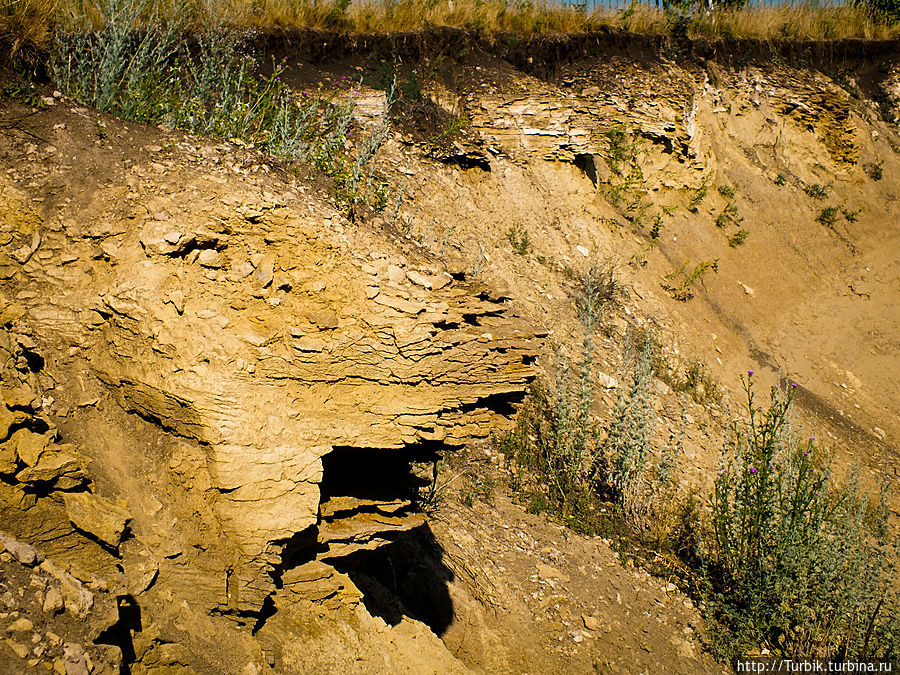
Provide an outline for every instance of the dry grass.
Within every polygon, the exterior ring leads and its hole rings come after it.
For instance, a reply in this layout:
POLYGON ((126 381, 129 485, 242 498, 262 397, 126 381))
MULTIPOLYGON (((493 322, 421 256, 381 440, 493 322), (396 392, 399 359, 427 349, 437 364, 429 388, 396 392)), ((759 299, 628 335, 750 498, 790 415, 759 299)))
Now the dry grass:
MULTIPOLYGON (((461 28, 485 34, 510 32, 526 36, 545 33, 579 33, 609 27, 639 33, 669 33, 672 21, 665 13, 645 4, 637 4, 626 10, 583 12, 556 0, 517 2, 509 0, 242 0, 152 0, 166 13, 176 6, 194 5, 204 15, 240 27, 291 27, 338 30, 355 33, 409 31, 441 26, 461 28)), ((876 23, 861 9, 850 7, 827 7, 817 9, 802 7, 751 8, 696 15, 688 25, 688 34, 693 37, 725 36, 770 39, 786 38, 819 40, 844 38, 887 39, 900 37, 900 26, 888 26, 876 23)), ((0 0, 0 41, 12 52, 45 50, 49 47, 55 17, 78 14, 96 19, 96 0, 0 0)))
POLYGON ((24 49, 41 51, 46 50, 50 43, 53 18, 56 6, 56 0, 0 0, 0 45, 7 45, 10 52, 14 54, 24 49))

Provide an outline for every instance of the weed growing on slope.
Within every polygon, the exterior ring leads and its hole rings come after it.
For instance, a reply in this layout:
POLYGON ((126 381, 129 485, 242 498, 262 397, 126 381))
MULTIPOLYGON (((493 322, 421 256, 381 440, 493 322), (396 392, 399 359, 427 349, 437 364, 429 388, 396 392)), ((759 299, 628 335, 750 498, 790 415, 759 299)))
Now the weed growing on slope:
POLYGON ((823 225, 830 228, 837 222, 840 210, 837 206, 829 206, 822 209, 816 220, 823 225))
POLYGON ((720 228, 724 228, 730 224, 738 225, 743 221, 743 217, 739 216, 737 207, 733 202, 729 202, 718 216, 715 221, 716 226, 720 228))
POLYGON ((812 439, 801 441, 791 428, 792 389, 785 392, 773 387, 768 408, 756 405, 751 372, 744 381, 749 419, 734 424, 720 464, 712 498, 712 533, 702 570, 706 587, 706 615, 712 626, 713 645, 721 657, 734 657, 765 646, 776 655, 837 658, 896 657, 900 646, 900 608, 894 583, 899 541, 889 535, 885 491, 874 501, 860 490, 856 473, 851 473, 843 485, 834 485, 828 463, 812 439))
POLYGON ((690 269, 690 260, 686 260, 679 268, 664 276, 662 286, 675 300, 686 301, 691 299, 695 296, 692 287, 704 277, 709 271, 718 272, 718 259, 711 261, 702 261, 690 269))
POLYGON ((787 176, 783 173, 778 173, 773 182, 778 186, 782 186, 786 185, 787 181, 787 176))
POLYGON ((857 222, 863 210, 862 208, 851 210, 846 208, 842 208, 841 211, 845 219, 849 223, 853 223, 857 222))
POLYGON ((883 176, 883 161, 878 163, 869 163, 864 165, 864 170, 867 175, 874 181, 880 181, 883 176))
POLYGON ((625 124, 606 131, 604 135, 608 143, 608 152, 605 158, 608 165, 617 175, 625 175, 623 169, 624 165, 634 165, 638 157, 643 150, 639 139, 625 124))
POLYGON ((704 180, 700 187, 693 194, 689 203, 689 211, 696 213, 707 195, 709 186, 707 180, 704 180))
POLYGON ((810 197, 817 199, 823 199, 827 197, 830 189, 830 185, 823 185, 816 183, 815 183, 804 186, 804 192, 810 197))
POLYGON ((95 29, 86 15, 73 15, 57 27, 49 64, 51 75, 61 91, 77 101, 120 116, 148 124, 160 124, 224 140, 237 139, 272 155, 313 163, 320 171, 334 178, 341 201, 353 204, 368 198, 377 207, 382 190, 373 189, 372 180, 363 181, 386 131, 377 128, 354 160, 346 148, 354 105, 340 98, 338 88, 295 93, 282 80, 285 62, 273 64, 271 75, 262 74, 258 60, 242 53, 240 34, 219 25, 207 23, 198 10, 185 6, 170 11, 152 0, 102 0, 95 5, 98 16, 95 29))
POLYGON ((728 185, 721 185, 716 188, 719 194, 728 199, 732 199, 736 193, 736 187, 728 185))
POLYGON ((733 248, 736 248, 744 244, 749 234, 749 232, 745 229, 740 229, 734 234, 728 238, 728 245, 733 248))
POLYGON ((519 255, 526 256, 531 252, 532 248, 529 233, 517 225, 513 225, 506 233, 507 238, 514 252, 519 255))

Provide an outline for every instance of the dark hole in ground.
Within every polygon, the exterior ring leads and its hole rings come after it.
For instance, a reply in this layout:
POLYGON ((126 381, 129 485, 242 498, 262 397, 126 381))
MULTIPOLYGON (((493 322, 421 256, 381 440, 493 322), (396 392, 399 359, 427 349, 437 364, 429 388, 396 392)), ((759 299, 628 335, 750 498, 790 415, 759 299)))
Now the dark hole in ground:
POLYGON ((106 644, 119 647, 122 652, 122 664, 120 672, 126 675, 131 672, 130 665, 135 662, 136 655, 134 649, 132 632, 142 632, 141 608, 131 595, 125 595, 118 598, 118 621, 99 634, 95 640, 96 644, 106 644))
POLYGON ((368 611, 395 626, 406 616, 426 624, 438 636, 443 635, 454 619, 453 603, 448 590, 448 584, 455 576, 443 562, 443 551, 427 524, 412 530, 398 534, 395 542, 371 551, 358 551, 346 557, 330 561, 336 569, 347 574, 364 595, 363 602, 368 611))

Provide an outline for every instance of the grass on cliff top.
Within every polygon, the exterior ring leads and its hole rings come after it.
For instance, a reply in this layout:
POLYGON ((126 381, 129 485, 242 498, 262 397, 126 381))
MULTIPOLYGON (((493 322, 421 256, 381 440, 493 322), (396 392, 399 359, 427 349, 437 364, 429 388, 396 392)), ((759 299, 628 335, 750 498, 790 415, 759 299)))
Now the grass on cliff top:
MULTIPOLYGON (((508 32, 524 35, 578 33, 608 27, 637 33, 668 34, 673 30, 673 15, 638 2, 625 9, 588 11, 553 0, 515 3, 505 0, 315 0, 157 0, 163 14, 193 6, 197 16, 244 28, 282 27, 338 30, 353 33, 411 31, 436 27, 453 27, 488 34, 508 32)), ((876 22, 863 8, 850 6, 812 8, 811 4, 793 7, 753 7, 692 14, 687 22, 679 22, 679 30, 686 28, 688 37, 728 37, 774 39, 782 38, 815 40, 848 38, 885 39, 900 37, 900 26, 876 22)), ((51 45, 54 25, 62 18, 78 15, 98 17, 98 0, 0 0, 0 39, 14 54, 21 49, 47 52, 51 45)))

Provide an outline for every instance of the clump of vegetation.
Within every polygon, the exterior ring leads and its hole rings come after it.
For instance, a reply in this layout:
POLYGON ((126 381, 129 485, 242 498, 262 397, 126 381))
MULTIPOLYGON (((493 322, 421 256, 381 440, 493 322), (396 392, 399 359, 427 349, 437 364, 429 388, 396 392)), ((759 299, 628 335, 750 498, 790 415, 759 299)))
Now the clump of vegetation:
POLYGON ((815 183, 804 186, 804 192, 810 197, 817 199, 823 199, 828 196, 828 193, 830 189, 830 185, 823 185, 816 183, 815 183))
POLYGON ((716 188, 719 194, 728 199, 730 199, 734 197, 736 193, 736 187, 728 185, 721 185, 716 188))
POLYGON ((608 143, 608 151, 605 158, 607 163, 616 174, 624 175, 624 167, 628 165, 634 165, 642 149, 639 139, 624 124, 609 130, 604 134, 608 143))
POLYGON ((481 475, 474 472, 465 472, 463 484, 459 489, 458 495, 461 503, 469 508, 473 507, 476 501, 482 501, 489 504, 492 503, 494 492, 496 488, 495 481, 491 476, 481 475))
POLYGON ((708 183, 704 180, 700 187, 695 191, 689 203, 689 211, 696 213, 704 200, 708 192, 708 183))
POLYGON ((532 248, 530 238, 527 231, 521 228, 517 225, 513 225, 507 232, 506 236, 514 252, 519 255, 526 256, 531 252, 532 248))
POLYGON ((864 170, 869 177, 874 181, 880 181, 883 176, 883 162, 879 162, 877 163, 868 163, 864 165, 864 170))
POLYGON ((746 229, 741 229, 728 238, 728 245, 732 248, 737 248, 745 243, 749 233, 746 229))
POLYGON ((816 220, 827 227, 832 227, 837 221, 841 210, 835 206, 828 206, 822 209, 816 220))
POLYGON ((849 223, 853 223, 857 222, 863 210, 862 208, 851 210, 846 208, 842 208, 841 211, 845 219, 849 223))
POLYGON ((173 10, 151 0, 99 0, 92 5, 98 16, 95 28, 87 14, 75 14, 57 26, 50 61, 50 73, 61 92, 84 104, 139 122, 164 125, 224 140, 237 139, 262 151, 293 160, 309 162, 334 179, 339 197, 350 206, 367 201, 383 207, 384 187, 372 177, 374 155, 386 135, 386 128, 379 128, 365 140, 356 159, 346 150, 353 109, 352 103, 339 97, 339 87, 294 93, 281 79, 287 63, 275 63, 267 76, 256 59, 242 52, 240 34, 214 22, 192 4, 173 10))
POLYGON ((711 261, 701 261, 690 270, 690 260, 686 260, 680 267, 665 276, 662 286, 675 300, 686 301, 694 297, 692 287, 704 277, 709 271, 718 272, 718 259, 711 261))
POLYGON ((715 221, 716 226, 720 228, 724 228, 730 224, 734 225, 738 225, 743 221, 743 217, 739 216, 737 207, 733 202, 729 202, 718 216, 715 221))
POLYGON ((712 533, 705 550, 702 573, 706 589, 706 617, 712 624, 713 644, 721 657, 733 657, 764 647, 779 655, 833 658, 896 657, 900 639, 900 608, 894 582, 899 541, 889 535, 885 492, 874 502, 859 489, 857 475, 852 473, 843 485, 835 485, 827 461, 811 439, 801 442, 791 428, 790 416, 793 394, 773 387, 768 410, 756 405, 751 373, 744 381, 748 416, 747 422, 735 422, 722 459, 712 498, 712 533))
POLYGON ((787 176, 783 173, 778 173, 773 182, 778 186, 782 186, 786 185, 787 181, 787 176))

